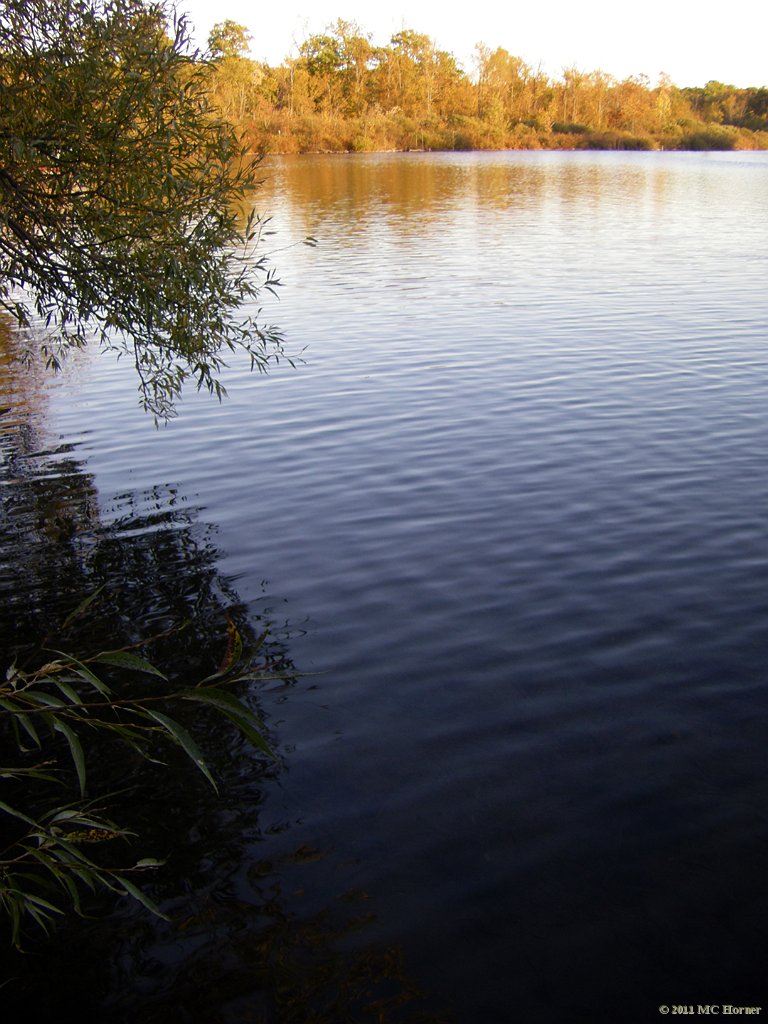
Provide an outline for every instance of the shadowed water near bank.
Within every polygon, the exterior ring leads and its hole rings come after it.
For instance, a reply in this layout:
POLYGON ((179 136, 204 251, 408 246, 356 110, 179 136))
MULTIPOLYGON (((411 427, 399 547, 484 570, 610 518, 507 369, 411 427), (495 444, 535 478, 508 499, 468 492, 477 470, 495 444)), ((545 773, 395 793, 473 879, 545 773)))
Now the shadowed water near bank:
MULTIPOLYGON (((153 918, 142 906, 104 894, 83 897, 84 918, 64 920, 51 939, 45 939, 30 921, 22 941, 23 954, 5 949, 1 999, 4 1012, 86 1016, 89 1020, 210 1022, 252 1020, 335 1021, 358 1012, 388 1020, 413 1019, 436 1021, 408 973, 402 949, 365 943, 366 929, 376 914, 368 893, 350 888, 332 850, 320 850, 291 835, 296 822, 281 819, 264 806, 267 793, 290 768, 289 757, 271 761, 215 717, 202 715, 192 724, 222 790, 218 797, 182 756, 172 757, 167 769, 144 763, 129 749, 96 750, 89 762, 90 797, 101 796, 120 825, 136 834, 106 855, 106 862, 149 855, 163 859, 163 867, 136 880, 170 919, 153 918), (313 884, 313 865, 328 861, 337 885, 313 884)), ((168 674, 170 688, 215 672, 230 621, 236 619, 246 652, 257 649, 264 679, 251 687, 250 704, 263 715, 270 744, 280 745, 275 714, 299 682, 289 654, 291 638, 302 630, 276 618, 280 611, 261 600, 246 606, 218 567, 214 529, 199 522, 199 511, 172 487, 122 494, 104 508, 94 481, 72 444, 53 445, 37 418, 32 394, 23 397, 6 381, 0 435, 3 514, 0 524, 0 631, 4 671, 14 658, 22 662, 39 642, 81 655, 150 640, 140 649, 168 674), (62 629, 62 624, 84 596, 98 594, 88 612, 62 629)), ((3 921, 2 941, 9 945, 7 922, 3 921)))

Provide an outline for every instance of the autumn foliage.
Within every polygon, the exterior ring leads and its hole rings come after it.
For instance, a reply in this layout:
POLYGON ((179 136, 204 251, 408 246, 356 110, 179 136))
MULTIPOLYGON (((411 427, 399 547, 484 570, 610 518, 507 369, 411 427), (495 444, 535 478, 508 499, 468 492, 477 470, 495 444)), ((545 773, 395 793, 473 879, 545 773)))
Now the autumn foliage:
POLYGON ((643 75, 619 81, 600 71, 586 72, 569 67, 556 80, 501 47, 476 46, 474 67, 466 72, 451 54, 437 48, 428 35, 405 29, 393 35, 386 45, 378 45, 358 25, 339 19, 322 34, 310 35, 278 68, 247 59, 248 30, 229 22, 220 23, 211 34, 211 49, 215 56, 211 89, 222 114, 242 128, 251 147, 267 152, 364 151, 431 149, 465 150, 472 149, 608 148, 613 149, 768 148, 768 88, 739 89, 712 81, 700 88, 680 88, 664 75, 654 85, 643 75))

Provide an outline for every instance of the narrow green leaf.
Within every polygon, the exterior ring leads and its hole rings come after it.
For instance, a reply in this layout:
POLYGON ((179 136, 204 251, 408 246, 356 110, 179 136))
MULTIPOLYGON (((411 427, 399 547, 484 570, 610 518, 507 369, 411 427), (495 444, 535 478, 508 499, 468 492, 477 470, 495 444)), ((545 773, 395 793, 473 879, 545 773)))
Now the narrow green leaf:
POLYGON ((80 696, 74 688, 62 680, 58 679, 51 680, 54 684, 72 703, 77 705, 82 704, 82 700, 80 696))
MULTIPOLYGON (((23 844, 23 848, 30 857, 37 861, 59 881, 63 877, 60 865, 56 863, 56 860, 42 849, 29 846, 23 844)), ((39 877, 34 880, 39 882, 39 877)))
MULTIPOLYGON (((18 901, 14 899, 8 899, 6 905, 9 911, 11 919, 11 940, 14 947, 18 947, 19 943, 21 922, 21 915, 18 901)), ((0 889, 0 896, 2 894, 0 889)))
POLYGON ((88 857, 62 836, 56 836, 50 841, 49 848, 51 855, 67 866, 70 871, 77 873, 78 869, 92 875, 99 874, 99 869, 88 857))
POLYGON ((218 794, 218 787, 197 745, 187 730, 178 722, 161 713, 151 709, 144 708, 145 714, 160 724, 183 749, 209 781, 218 794))
POLYGON ((217 687, 197 687, 179 692, 183 699, 212 705, 223 710, 227 710, 236 714, 240 714, 243 718, 252 720, 258 725, 258 718, 234 695, 217 687))
POLYGON ((68 628, 71 623, 85 612, 101 593, 105 585, 101 585, 92 594, 83 599, 77 607, 67 616, 62 625, 62 630, 68 628))
POLYGON ((115 874, 112 877, 123 886, 127 894, 131 895, 149 910, 153 914, 167 921, 171 920, 151 899, 136 886, 121 875, 115 874))
MULTIPOLYGON (((19 724, 23 728, 34 744, 36 748, 40 749, 41 745, 39 737, 35 728, 29 717, 21 711, 22 704, 16 702, 0 700, 0 706, 9 711, 14 716, 12 720, 19 724)), ((17 739, 21 748, 21 739, 20 735, 17 739)))
MULTIPOLYGON (((23 777, 33 778, 58 784, 61 780, 54 774, 42 771, 37 768, 16 768, 0 768, 0 778, 15 779, 23 777)), ((52 762, 44 762, 47 764, 52 762)))
POLYGON ((60 883, 67 889, 74 908, 76 913, 81 914, 81 906, 79 893, 76 885, 71 878, 66 875, 61 875, 59 878, 60 883))
POLYGON ((37 732, 33 723, 27 715, 23 714, 18 714, 17 719, 18 723, 22 726, 39 750, 41 747, 41 743, 37 732))
MULTIPOLYGON (((24 910, 32 917, 48 937, 53 932, 53 913, 47 909, 26 903, 24 910)), ((61 915, 62 911, 55 911, 61 915)))
POLYGON ((259 731, 262 722, 235 696, 215 688, 196 688, 183 692, 183 699, 200 702, 214 707, 234 724, 247 739, 257 748, 274 758, 274 754, 259 731))
POLYGON ((68 868, 71 874, 75 876, 93 892, 95 892, 95 880, 92 873, 80 867, 73 865, 68 865, 68 868))
POLYGON ((275 755, 260 732, 249 723, 236 716, 225 711, 220 712, 231 721, 250 742, 255 748, 260 750, 271 758, 276 759, 275 755))
POLYGON ((41 909, 37 908, 33 905, 26 904, 24 908, 28 915, 32 917, 47 937, 51 931, 49 923, 51 919, 51 914, 41 909))
POLYGON ((86 770, 84 753, 79 738, 69 725, 59 720, 54 720, 54 729, 64 735, 69 745, 72 758, 76 768, 81 795, 84 795, 86 783, 86 770))
POLYGON ((84 664, 77 659, 60 651, 53 650, 52 652, 65 660, 66 664, 79 676, 103 695, 108 696, 111 692, 110 688, 105 684, 84 664))
POLYGON ((45 706, 52 707, 62 708, 67 706, 66 702, 60 698, 39 690, 25 690, 23 696, 26 701, 35 704, 41 704, 45 706))
POLYGON ((144 736, 134 728, 129 725, 114 723, 109 723, 108 728, 110 732, 115 734, 139 752, 142 752, 142 744, 147 741, 144 736))
POLYGON ((106 664, 125 669, 150 674, 165 680, 167 676, 145 659, 129 652, 121 651, 104 652, 95 656, 92 660, 96 662, 106 664))
POLYGON ((34 886, 41 886, 53 895, 51 898, 58 897, 60 888, 56 883, 56 877, 59 873, 55 865, 48 868, 50 873, 54 878, 49 878, 33 872, 19 872, 15 875, 15 879, 20 879, 27 883, 30 888, 26 889, 24 893, 34 891, 34 886))
POLYGON ((21 812, 16 810, 0 799, 0 809, 13 816, 36 828, 39 828, 38 823, 31 818, 21 812))
POLYGON ((69 821, 78 818, 80 811, 73 809, 63 809, 54 814, 54 816, 50 818, 50 823, 53 824, 62 821, 69 821))
POLYGON ((63 914, 62 910, 41 897, 25 891, 24 896, 25 901, 32 903, 35 905, 50 911, 56 914, 63 914))

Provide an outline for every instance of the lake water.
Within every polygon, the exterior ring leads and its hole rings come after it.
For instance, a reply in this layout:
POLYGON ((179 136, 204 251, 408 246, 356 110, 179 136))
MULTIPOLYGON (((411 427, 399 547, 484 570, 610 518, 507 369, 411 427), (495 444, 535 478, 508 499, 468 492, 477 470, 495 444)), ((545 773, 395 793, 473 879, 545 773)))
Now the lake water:
MULTIPOLYGON (((174 1021, 345 1020, 324 988, 303 981, 321 964, 373 950, 397 951, 400 982, 383 971, 376 993, 413 982, 425 1003, 387 1006, 391 1021, 452 1020, 466 1024, 654 1021, 660 1004, 764 1005, 768 900, 768 681, 768 154, 492 153, 305 157, 269 159, 259 206, 273 214, 275 261, 285 287, 264 309, 305 362, 261 378, 232 367, 225 404, 190 394, 173 423, 158 432, 138 410, 131 368, 87 353, 55 380, 5 387, 43 480, 75 461, 104 524, 127 493, 142 509, 141 535, 153 533, 148 508, 186 502, 199 529, 215 528, 215 569, 252 613, 266 608, 301 674, 291 687, 267 687, 259 698, 285 766, 233 811, 232 856, 205 876, 218 916, 190 942, 159 926, 107 996, 112 1015, 156 997, 193 966, 219 987, 215 1013, 197 997, 176 998, 174 1021), (259 959, 266 876, 281 897, 303 1009, 268 1017, 259 959), (346 900, 355 929, 333 918, 320 953, 308 953, 300 930, 346 900), (291 243, 316 236, 316 249, 291 243)), ((163 569, 169 590, 185 571, 181 558, 163 569)))

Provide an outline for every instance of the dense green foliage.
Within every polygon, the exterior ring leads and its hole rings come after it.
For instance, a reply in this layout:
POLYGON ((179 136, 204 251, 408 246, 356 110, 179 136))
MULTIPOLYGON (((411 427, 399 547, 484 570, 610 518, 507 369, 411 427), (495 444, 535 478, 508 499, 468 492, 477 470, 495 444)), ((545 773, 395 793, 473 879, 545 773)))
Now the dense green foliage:
POLYGON ((280 333, 256 323, 259 289, 277 284, 264 259, 254 254, 261 227, 252 217, 246 224, 239 207, 258 184, 254 163, 246 159, 233 127, 214 110, 209 89, 209 64, 189 49, 185 19, 173 19, 167 0, 7 0, 0 9, 0 305, 55 367, 67 350, 95 338, 103 347, 130 355, 140 376, 142 401, 157 417, 167 418, 186 379, 220 394, 218 375, 225 354, 241 349, 259 370, 281 354, 280 333))
MULTIPOLYGON (((244 128, 254 148, 275 152, 408 149, 592 148, 701 148, 702 132, 710 132, 712 149, 768 147, 768 88, 738 89, 711 81, 702 89, 679 88, 663 75, 655 86, 643 75, 619 81, 600 71, 584 72, 574 67, 565 69, 560 79, 553 79, 503 48, 477 45, 474 68, 467 73, 451 54, 437 48, 428 35, 404 29, 379 46, 358 25, 339 19, 322 34, 311 35, 277 68, 247 60, 241 47, 218 62, 213 88, 220 109, 244 128)), ((217 26, 210 40, 214 46, 223 26, 217 26)))

